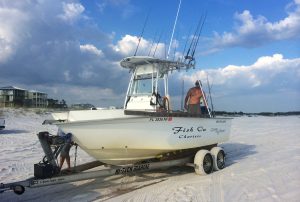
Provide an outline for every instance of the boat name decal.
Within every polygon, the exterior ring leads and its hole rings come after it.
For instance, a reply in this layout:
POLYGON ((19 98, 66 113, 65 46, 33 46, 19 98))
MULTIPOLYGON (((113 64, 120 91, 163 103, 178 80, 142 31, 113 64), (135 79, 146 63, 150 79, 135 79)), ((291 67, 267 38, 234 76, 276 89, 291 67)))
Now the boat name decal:
POLYGON ((199 127, 188 127, 190 128, 182 127, 174 127, 172 128, 173 132, 173 134, 184 133, 190 133, 199 132, 203 132, 207 130, 202 126, 197 126, 199 127))
POLYGON ((149 121, 155 122, 162 121, 172 121, 172 117, 150 117, 149 121))
POLYGON ((179 139, 186 138, 184 139, 196 138, 200 138, 203 136, 201 135, 179 135, 179 139))
POLYGON ((136 171, 148 170, 150 166, 150 164, 148 163, 144 164, 142 164, 130 166, 120 168, 116 169, 115 174, 117 174, 115 175, 128 173, 136 171))

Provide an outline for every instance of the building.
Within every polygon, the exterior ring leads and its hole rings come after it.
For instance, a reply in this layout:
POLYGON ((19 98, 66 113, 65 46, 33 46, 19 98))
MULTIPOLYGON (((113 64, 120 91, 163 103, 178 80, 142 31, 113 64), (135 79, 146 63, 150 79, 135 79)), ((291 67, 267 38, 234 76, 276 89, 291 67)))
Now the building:
POLYGON ((0 90, 0 106, 3 107, 20 107, 24 105, 24 103, 26 91, 27 90, 16 87, 12 86, 7 86, 5 87, 1 87, 0 90))
POLYGON ((12 86, 7 86, 5 87, 1 87, 0 90, 0 107, 28 107, 43 108, 47 107, 47 94, 42 92, 34 91, 30 91, 16 87, 12 86))
POLYGON ((41 108, 46 108, 47 106, 47 95, 46 93, 30 90, 31 91, 26 91, 25 101, 24 106, 30 107, 41 108))

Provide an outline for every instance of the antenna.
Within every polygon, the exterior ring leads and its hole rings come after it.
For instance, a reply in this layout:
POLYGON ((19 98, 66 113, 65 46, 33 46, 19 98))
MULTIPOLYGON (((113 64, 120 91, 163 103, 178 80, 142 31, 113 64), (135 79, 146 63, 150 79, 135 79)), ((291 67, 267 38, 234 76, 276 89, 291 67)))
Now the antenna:
POLYGON ((149 11, 146 17, 145 22, 143 26, 142 31, 138 40, 138 44, 135 51, 134 56, 136 56, 140 43, 142 37, 144 32, 145 27, 148 21, 149 15, 150 12, 149 11))
POLYGON ((174 32, 176 27, 178 15, 179 15, 180 8, 181 4, 181 0, 180 0, 176 16, 174 24, 172 33, 169 46, 167 54, 167 59, 168 59, 170 51, 171 46, 173 39, 174 32))

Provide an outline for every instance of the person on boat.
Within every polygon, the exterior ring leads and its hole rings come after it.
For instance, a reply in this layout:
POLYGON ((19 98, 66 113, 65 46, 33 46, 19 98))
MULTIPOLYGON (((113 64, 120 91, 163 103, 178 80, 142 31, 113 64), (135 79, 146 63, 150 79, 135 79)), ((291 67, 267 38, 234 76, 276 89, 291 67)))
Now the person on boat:
POLYGON ((201 114, 201 112, 200 101, 203 96, 202 92, 201 91, 199 81, 196 81, 195 83, 195 87, 190 88, 185 98, 184 106, 188 113, 195 114, 201 114))
POLYGON ((71 138, 71 134, 70 133, 66 134, 59 128, 58 131, 58 135, 65 138, 65 144, 64 144, 62 149, 60 153, 60 170, 61 170, 64 163, 65 160, 67 163, 67 170, 70 171, 71 171, 70 161, 70 157, 69 153, 72 146, 71 138))

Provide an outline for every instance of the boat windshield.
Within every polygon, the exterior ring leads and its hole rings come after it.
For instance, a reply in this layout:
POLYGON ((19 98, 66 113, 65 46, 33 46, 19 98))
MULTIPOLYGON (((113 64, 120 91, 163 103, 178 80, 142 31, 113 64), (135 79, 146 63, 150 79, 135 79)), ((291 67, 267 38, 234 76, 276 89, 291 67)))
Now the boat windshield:
POLYGON ((133 83, 130 92, 131 95, 135 95, 152 94, 152 74, 147 74, 145 75, 136 75, 133 81, 133 83))

